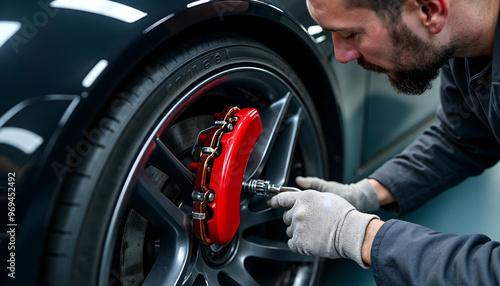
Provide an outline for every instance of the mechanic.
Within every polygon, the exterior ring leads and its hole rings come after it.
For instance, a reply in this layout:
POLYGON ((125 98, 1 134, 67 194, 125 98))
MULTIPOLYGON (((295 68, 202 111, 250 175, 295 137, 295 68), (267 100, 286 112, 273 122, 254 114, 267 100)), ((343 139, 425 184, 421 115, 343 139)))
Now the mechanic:
POLYGON ((401 215, 413 210, 444 190, 456 185, 469 176, 477 175, 500 160, 500 61, 499 0, 307 0, 309 11, 317 23, 332 34, 336 58, 344 64, 355 59, 365 69, 387 74, 393 86, 401 93, 420 94, 427 90, 441 69, 441 105, 437 112, 438 121, 401 153, 386 163, 367 178, 353 184, 347 185, 315 178, 296 178, 297 184, 307 191, 279 193, 270 200, 271 206, 289 208, 282 217, 287 226, 288 245, 294 251, 309 255, 331 258, 350 258, 366 269, 371 266, 376 283, 382 285, 449 285, 500 285, 500 244, 483 235, 459 235, 440 233, 418 225, 394 219, 385 222, 370 213, 382 206, 396 215, 401 215))

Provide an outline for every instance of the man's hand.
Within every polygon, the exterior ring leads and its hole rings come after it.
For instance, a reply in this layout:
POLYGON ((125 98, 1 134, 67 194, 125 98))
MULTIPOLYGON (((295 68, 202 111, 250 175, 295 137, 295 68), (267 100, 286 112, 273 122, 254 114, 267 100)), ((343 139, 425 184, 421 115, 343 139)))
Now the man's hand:
POLYGON ((363 263, 361 252, 367 226, 371 220, 378 217, 374 215, 362 213, 358 211, 344 199, 332 193, 323 193, 311 190, 300 192, 287 192, 281 193, 271 198, 270 203, 273 208, 281 207, 290 208, 283 215, 284 222, 289 226, 286 231, 289 238, 288 245, 292 251, 308 255, 325 257, 333 259, 342 257, 351 259, 355 261, 364 268, 368 267, 363 263))
POLYGON ((350 203, 358 210, 364 212, 372 212, 378 210, 379 206, 379 200, 374 188, 368 179, 364 179, 354 184, 347 185, 331 181, 329 182, 319 178, 311 177, 297 177, 296 182, 302 189, 312 189, 324 192, 332 193, 340 196, 350 203))

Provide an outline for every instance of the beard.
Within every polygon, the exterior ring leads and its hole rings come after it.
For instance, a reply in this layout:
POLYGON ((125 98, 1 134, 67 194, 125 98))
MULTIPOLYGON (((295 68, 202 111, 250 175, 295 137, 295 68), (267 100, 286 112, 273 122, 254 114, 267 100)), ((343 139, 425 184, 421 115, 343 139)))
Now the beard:
POLYGON ((450 58, 455 51, 454 46, 440 47, 436 47, 426 42, 413 33, 404 23, 393 23, 389 29, 389 33, 393 46, 391 60, 395 65, 394 69, 390 70, 365 61, 363 58, 358 58, 358 64, 365 69, 379 73, 383 73, 388 74, 389 80, 394 88, 400 93, 420 95, 432 87, 432 82, 439 74, 440 69, 450 58))

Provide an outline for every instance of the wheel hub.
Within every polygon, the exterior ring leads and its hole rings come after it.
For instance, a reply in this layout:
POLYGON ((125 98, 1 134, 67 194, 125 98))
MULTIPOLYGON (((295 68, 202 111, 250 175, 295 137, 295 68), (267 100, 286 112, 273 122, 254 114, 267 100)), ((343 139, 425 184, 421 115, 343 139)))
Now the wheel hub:
POLYGON ((212 267, 216 267, 221 266, 227 263, 234 255, 236 251, 238 237, 234 235, 234 237, 227 245, 223 246, 215 244, 207 245, 202 245, 201 250, 202 256, 205 262, 212 267))

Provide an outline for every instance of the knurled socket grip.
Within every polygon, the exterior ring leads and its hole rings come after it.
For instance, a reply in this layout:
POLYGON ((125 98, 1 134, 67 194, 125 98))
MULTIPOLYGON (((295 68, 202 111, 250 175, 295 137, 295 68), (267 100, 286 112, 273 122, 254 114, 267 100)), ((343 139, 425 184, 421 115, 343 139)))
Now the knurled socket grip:
POLYGON ((278 194, 278 193, 291 191, 296 192, 300 192, 301 190, 293 187, 279 186, 272 184, 268 181, 263 180, 259 179, 253 179, 242 183, 242 191, 252 194, 263 196, 267 196, 271 194, 278 194))

